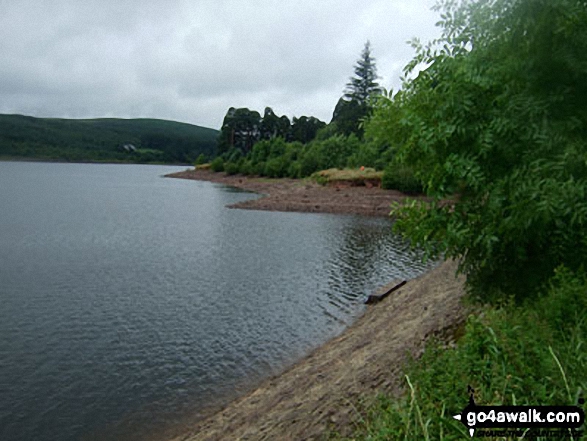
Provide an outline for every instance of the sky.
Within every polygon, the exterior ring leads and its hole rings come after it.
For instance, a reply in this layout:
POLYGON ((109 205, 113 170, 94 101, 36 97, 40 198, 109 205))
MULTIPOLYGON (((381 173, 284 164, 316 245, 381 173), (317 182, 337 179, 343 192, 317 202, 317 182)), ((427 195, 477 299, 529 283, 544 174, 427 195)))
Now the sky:
POLYGON ((14 113, 42 117, 71 118, 156 118, 173 120, 219 129, 229 107, 246 107, 261 112, 268 106, 278 115, 316 117, 329 123, 336 103, 343 93, 366 41, 370 41, 381 86, 398 90, 403 68, 415 54, 407 41, 418 36, 424 43, 439 36, 439 13, 431 10, 435 0, 69 0, 0 0, 0 113, 14 113))

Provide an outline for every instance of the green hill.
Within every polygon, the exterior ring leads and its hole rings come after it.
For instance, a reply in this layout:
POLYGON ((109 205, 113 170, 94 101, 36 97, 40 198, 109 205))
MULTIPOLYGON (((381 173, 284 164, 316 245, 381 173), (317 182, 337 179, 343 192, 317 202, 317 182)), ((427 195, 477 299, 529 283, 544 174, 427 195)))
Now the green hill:
POLYGON ((154 119, 116 119, 112 118, 94 119, 70 119, 40 118, 18 115, 0 115, 0 157, 41 159, 75 161, 111 161, 136 162, 191 163, 202 153, 210 157, 214 151, 218 134, 217 130, 184 123, 154 119))

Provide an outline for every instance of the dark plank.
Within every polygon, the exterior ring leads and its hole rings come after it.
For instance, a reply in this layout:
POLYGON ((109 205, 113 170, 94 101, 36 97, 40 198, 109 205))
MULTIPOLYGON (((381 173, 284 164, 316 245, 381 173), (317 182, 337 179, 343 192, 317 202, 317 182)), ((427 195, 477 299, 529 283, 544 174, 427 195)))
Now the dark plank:
POLYGON ((379 288, 369 296, 365 302, 367 304, 373 304, 378 302, 382 300, 392 293, 406 284, 408 282, 405 280, 397 279, 379 288))

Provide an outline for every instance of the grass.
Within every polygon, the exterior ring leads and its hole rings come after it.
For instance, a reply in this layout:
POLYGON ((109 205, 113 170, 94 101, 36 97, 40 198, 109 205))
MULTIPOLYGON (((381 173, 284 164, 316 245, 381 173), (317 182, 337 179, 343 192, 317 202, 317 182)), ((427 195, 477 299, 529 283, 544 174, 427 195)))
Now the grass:
POLYGON ((324 185, 331 183, 350 183, 354 185, 364 185, 368 182, 376 185, 380 184, 383 174, 383 173, 372 168, 352 169, 338 169, 334 168, 332 169, 322 170, 311 175, 312 179, 324 185))
MULTIPOLYGON (((483 306, 480 313, 469 317, 464 335, 455 347, 449 349, 439 341, 430 343, 419 360, 413 360, 407 368, 405 380, 406 392, 399 400, 381 395, 374 403, 361 409, 362 418, 357 424, 351 440, 455 440, 470 439, 464 425, 452 418, 468 404, 468 386, 475 390, 475 400, 478 405, 577 405, 587 389, 587 278, 562 269, 553 280, 543 296, 523 305, 506 304, 499 307, 483 306)), ((526 439, 548 439, 531 437, 528 432, 526 439)), ((335 434, 332 439, 343 439, 335 434)))

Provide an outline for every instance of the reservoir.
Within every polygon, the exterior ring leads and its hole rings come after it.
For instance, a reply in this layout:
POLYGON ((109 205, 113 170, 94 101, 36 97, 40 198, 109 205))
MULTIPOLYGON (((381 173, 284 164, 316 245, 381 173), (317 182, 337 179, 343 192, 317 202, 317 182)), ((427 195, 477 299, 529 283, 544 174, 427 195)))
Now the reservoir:
POLYGON ((268 212, 227 209, 226 205, 259 196, 211 183, 164 178, 164 174, 180 171, 186 167, 134 165, 0 162, 0 440, 10 441, 146 440, 159 436, 246 391, 265 378, 274 375, 322 343, 343 331, 364 308, 363 301, 376 287, 398 277, 413 278, 427 268, 391 230, 389 220, 336 215, 268 212))

